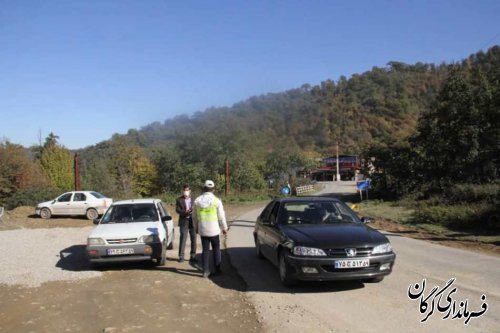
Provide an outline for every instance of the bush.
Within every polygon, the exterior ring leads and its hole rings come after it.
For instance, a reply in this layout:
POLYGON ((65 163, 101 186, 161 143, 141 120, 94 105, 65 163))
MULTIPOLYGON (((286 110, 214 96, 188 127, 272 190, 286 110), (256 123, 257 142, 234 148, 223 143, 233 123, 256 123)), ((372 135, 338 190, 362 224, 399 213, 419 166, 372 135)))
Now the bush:
POLYGON ((477 204, 459 205, 441 205, 420 207, 415 213, 412 219, 412 223, 438 224, 452 229, 467 230, 479 230, 500 231, 500 226, 499 222, 500 210, 498 206, 484 203, 477 204))
POLYGON ((491 184, 457 184, 451 187, 443 193, 443 197, 446 203, 450 204, 463 203, 471 203, 484 202, 491 203, 500 202, 500 183, 493 183, 491 184))
POLYGON ((60 189, 51 187, 34 187, 17 191, 14 195, 10 197, 5 200, 6 209, 10 210, 20 206, 34 206, 41 202, 50 200, 55 198, 63 192, 60 189))

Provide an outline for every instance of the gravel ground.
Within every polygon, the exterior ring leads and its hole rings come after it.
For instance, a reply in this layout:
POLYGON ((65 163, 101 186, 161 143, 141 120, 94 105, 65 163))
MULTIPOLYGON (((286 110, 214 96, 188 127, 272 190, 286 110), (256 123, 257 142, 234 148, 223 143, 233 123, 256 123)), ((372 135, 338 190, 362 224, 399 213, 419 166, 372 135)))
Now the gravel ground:
MULTIPOLYGON (((0 222, 0 265, 1 269, 0 276, 0 284, 14 286, 37 287, 46 282, 55 281, 71 281, 100 277, 106 272, 92 270, 89 263, 85 252, 86 240, 88 235, 94 227, 91 221, 81 218, 64 217, 45 220, 32 215, 35 207, 19 207, 6 213, 0 222)), ((229 222, 245 211, 261 205, 263 203, 254 203, 256 204, 226 205, 226 215, 229 222)), ((169 207, 169 211, 173 214, 174 221, 178 220, 174 207, 169 207)), ((176 230, 176 243, 180 231, 176 230)), ((178 250, 174 250, 169 255, 176 254, 178 250)), ((198 249, 202 250, 200 243, 198 249)))
POLYGON ((87 236, 93 227, 85 227, 83 228, 24 229, 4 231, 0 232, 0 251, 2 255, 0 259, 2 270, 0 274, 0 284, 15 285, 21 285, 31 287, 37 287, 46 281, 77 280, 98 277, 104 273, 97 271, 91 271, 85 252, 85 245, 87 236))

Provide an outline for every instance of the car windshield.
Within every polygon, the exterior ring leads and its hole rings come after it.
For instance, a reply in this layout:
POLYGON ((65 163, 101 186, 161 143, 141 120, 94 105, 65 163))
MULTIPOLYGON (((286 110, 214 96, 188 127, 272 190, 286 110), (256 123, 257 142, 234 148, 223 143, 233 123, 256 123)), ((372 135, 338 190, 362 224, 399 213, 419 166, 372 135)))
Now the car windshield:
POLYGON ((101 220, 100 224, 115 223, 141 222, 145 222, 158 221, 159 219, 158 214, 153 203, 144 203, 142 204, 124 204, 112 206, 106 213, 101 220))
POLYGON ((361 222, 357 216, 344 203, 337 201, 322 201, 320 202, 289 202, 284 204, 280 213, 279 219, 281 224, 319 224, 350 223, 359 223, 361 222))

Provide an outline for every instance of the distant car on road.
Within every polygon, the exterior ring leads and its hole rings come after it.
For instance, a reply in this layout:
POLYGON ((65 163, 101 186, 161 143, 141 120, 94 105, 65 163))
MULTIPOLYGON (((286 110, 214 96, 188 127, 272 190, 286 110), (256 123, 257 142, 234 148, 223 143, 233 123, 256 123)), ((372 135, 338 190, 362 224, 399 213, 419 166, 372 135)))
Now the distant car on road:
POLYGON ((91 264, 127 261, 143 261, 154 260, 156 264, 162 266, 166 261, 166 249, 173 249, 174 243, 174 227, 172 218, 167 209, 159 199, 137 199, 114 202, 100 220, 93 221, 97 224, 88 237, 86 250, 91 264))
POLYGON ((300 280, 367 280, 376 282, 381 281, 383 277, 391 273, 396 256, 387 238, 383 234, 365 225, 370 221, 365 218, 360 219, 346 204, 339 200, 325 197, 296 197, 277 199, 268 204, 258 218, 254 230, 255 249, 259 258, 266 258, 279 267, 280 279, 285 286, 292 286, 300 280))
POLYGON ((54 215, 81 215, 86 217, 91 220, 98 218, 98 216, 104 214, 107 208, 112 204, 113 200, 95 191, 71 191, 63 194, 53 200, 45 202, 39 203, 36 208, 35 213, 44 219, 48 219, 54 215))

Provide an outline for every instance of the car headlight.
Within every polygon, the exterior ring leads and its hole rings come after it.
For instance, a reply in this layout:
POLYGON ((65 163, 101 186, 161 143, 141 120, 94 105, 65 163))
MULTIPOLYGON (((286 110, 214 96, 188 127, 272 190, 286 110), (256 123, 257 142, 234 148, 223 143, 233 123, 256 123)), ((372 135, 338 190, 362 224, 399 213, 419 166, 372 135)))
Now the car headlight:
POLYGON ((372 254, 379 254, 392 252, 392 247, 390 243, 386 243, 374 247, 372 254))
POLYGON ((103 239, 101 238, 88 238, 87 243, 89 245, 104 245, 105 243, 103 239))
POLYGON ((326 256, 326 254, 322 249, 305 247, 299 246, 297 246, 293 248, 293 253, 294 255, 303 256, 326 256))
POLYGON ((153 236, 155 235, 146 235, 139 237, 138 242, 141 243, 145 243, 145 244, 154 242, 155 237, 153 236))

